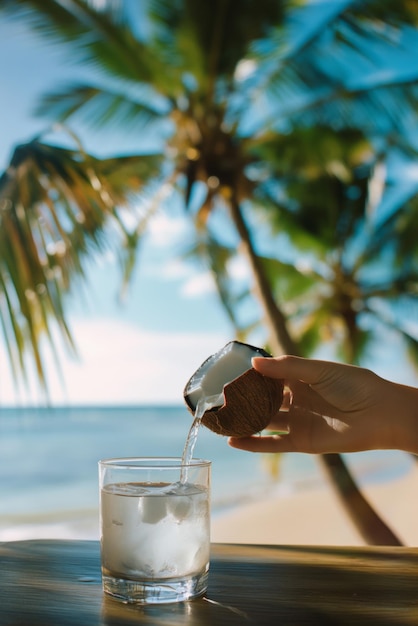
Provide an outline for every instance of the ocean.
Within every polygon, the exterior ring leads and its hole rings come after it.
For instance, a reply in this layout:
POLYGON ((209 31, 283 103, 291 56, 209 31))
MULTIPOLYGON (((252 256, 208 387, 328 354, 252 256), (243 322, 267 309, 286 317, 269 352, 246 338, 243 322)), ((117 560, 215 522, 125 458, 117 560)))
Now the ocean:
MULTIPOLYGON (((136 456, 181 456, 191 422, 191 416, 184 407, 89 407, 0 409, 0 541, 36 538, 65 538, 98 539, 98 460, 102 458, 136 456)), ((272 455, 258 455, 229 448, 225 439, 202 427, 199 432, 194 457, 212 460, 212 515, 219 515, 226 509, 269 493, 276 497, 297 490, 314 488, 324 480, 316 458, 308 455, 296 454, 282 455, 279 459, 272 455)), ((395 450, 344 455, 359 484, 391 480, 407 473, 413 462, 409 456, 395 450)))

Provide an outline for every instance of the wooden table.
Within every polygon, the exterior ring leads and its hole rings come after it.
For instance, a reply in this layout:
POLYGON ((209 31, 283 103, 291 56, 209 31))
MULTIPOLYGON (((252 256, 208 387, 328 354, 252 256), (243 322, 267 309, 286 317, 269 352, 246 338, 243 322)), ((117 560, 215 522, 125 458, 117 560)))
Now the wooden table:
POLYGON ((124 626, 139 625, 172 626, 272 625, 277 626, 315 624, 319 626, 352 624, 374 626, 399 625, 418 625, 418 549, 394 548, 280 547, 213 544, 209 587, 206 597, 184 603, 142 607, 128 606, 103 596, 101 589, 99 547, 98 542, 35 540, 0 544, 0 626, 124 626))

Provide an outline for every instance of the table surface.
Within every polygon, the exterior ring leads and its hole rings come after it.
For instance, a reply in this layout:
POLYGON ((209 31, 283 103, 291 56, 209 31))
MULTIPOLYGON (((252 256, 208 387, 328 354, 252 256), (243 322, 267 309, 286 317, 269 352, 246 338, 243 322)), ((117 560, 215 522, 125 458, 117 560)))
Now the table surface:
POLYGON ((122 604, 103 595, 101 588, 99 543, 92 541, 35 540, 0 543, 0 626, 128 626, 137 625, 175 626, 270 625, 307 624, 328 625, 363 624, 379 626, 405 624, 418 625, 418 548, 354 548, 299 546, 260 546, 213 544, 212 550, 209 586, 206 597, 183 603, 141 607, 122 604))

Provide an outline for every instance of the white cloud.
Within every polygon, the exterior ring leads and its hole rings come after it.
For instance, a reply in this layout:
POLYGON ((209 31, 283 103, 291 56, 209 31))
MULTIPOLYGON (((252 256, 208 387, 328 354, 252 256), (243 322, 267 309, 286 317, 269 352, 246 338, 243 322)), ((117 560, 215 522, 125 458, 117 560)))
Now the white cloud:
POLYGON ((168 245, 176 242, 184 238, 187 234, 189 223, 184 217, 174 217, 161 213, 153 217, 150 221, 147 229, 147 233, 151 238, 152 244, 160 247, 164 247, 168 245))
MULTIPOLYGON (((150 403, 155 404, 182 403, 182 391, 187 381, 200 364, 211 354, 231 339, 222 334, 146 332, 135 326, 108 319, 97 319, 93 321, 79 321, 72 324, 80 355, 79 361, 60 355, 65 386, 64 390, 52 359, 47 359, 51 402, 55 405, 65 404, 78 405, 89 404, 110 405, 150 403)), ((3 348, 0 352, 2 367, 0 374, 0 401, 1 405, 30 404, 40 404, 41 398, 37 384, 32 380, 31 391, 15 396, 10 375, 5 365, 6 359, 3 348)))
POLYGON ((212 274, 209 272, 202 273, 196 274, 186 281, 181 290, 182 295, 188 298, 201 297, 199 296, 210 294, 215 292, 216 286, 212 274))
MULTIPOLYGON (((214 278, 210 271, 196 273, 196 270, 179 261, 168 265, 163 275, 170 278, 184 278, 186 279, 181 289, 181 296, 188 298, 195 298, 216 293, 216 286, 214 278)), ((251 277, 246 260, 242 256, 237 256, 229 260, 227 269, 231 279, 239 281, 251 281, 251 277)))
POLYGON ((170 262, 166 263, 158 272, 161 277, 169 279, 176 279, 189 278, 194 272, 193 268, 188 264, 180 259, 173 258, 170 262))

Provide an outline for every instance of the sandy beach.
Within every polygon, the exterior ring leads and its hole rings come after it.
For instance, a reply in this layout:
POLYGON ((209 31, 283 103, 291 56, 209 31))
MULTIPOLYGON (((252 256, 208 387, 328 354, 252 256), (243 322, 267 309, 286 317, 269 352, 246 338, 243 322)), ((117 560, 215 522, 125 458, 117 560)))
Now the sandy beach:
MULTIPOLYGON (((217 542, 271 544, 333 545, 357 546, 366 544, 344 510, 328 481, 324 477, 323 484, 289 494, 276 493, 217 515, 212 520, 212 541, 217 542)), ((415 463, 403 477, 364 487, 363 492, 371 504, 404 544, 408 546, 418 546, 418 463, 415 463)))

